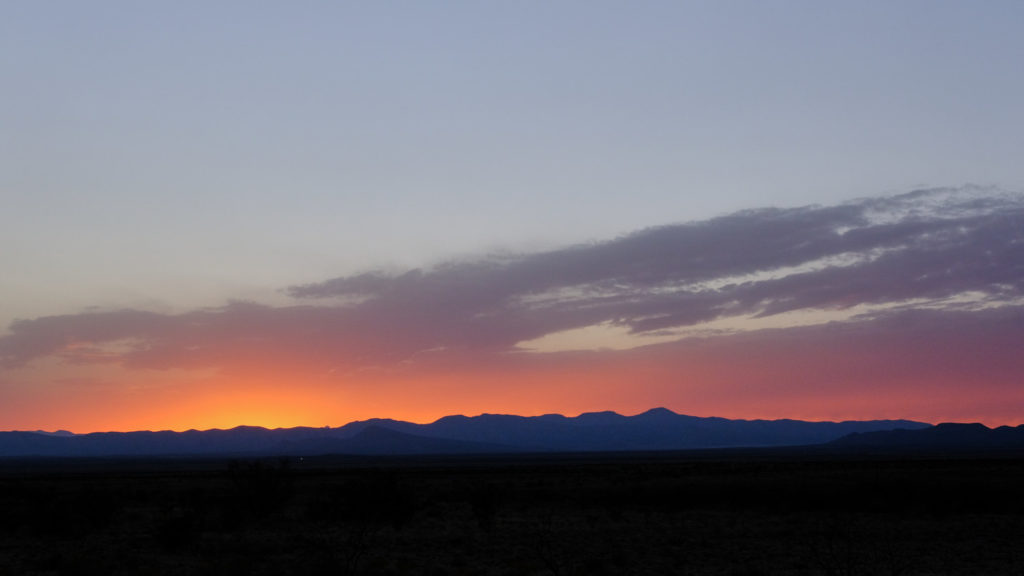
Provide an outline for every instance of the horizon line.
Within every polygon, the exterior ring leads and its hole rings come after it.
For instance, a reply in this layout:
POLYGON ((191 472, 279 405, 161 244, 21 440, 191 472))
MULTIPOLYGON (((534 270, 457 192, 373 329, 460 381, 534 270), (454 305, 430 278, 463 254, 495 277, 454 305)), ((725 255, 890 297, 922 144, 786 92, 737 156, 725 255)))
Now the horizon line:
POLYGON ((702 419, 717 419, 748 422, 767 422, 794 421, 812 423, 877 422, 884 421, 892 422, 903 421, 933 426, 950 423, 961 424, 980 424, 990 429, 1024 425, 1024 422, 992 426, 976 421, 964 421, 932 422, 907 418, 858 418, 838 420, 832 419, 806 419, 788 417, 772 418, 761 417, 755 418, 732 418, 720 416, 702 416, 677 412, 663 406, 659 406, 631 414, 627 414, 612 410, 583 411, 573 416, 554 412, 530 415, 495 412, 482 412, 473 415, 459 414, 447 414, 430 421, 421 422, 384 417, 374 417, 352 420, 336 426, 326 425, 322 426, 304 425, 271 427, 252 424, 240 424, 229 427, 222 427, 175 429, 95 430, 87 432, 76 432, 63 428, 52 431, 40 429, 32 430, 0 430, 0 432, 21 433, 32 433, 52 436, 65 437, 69 434, 73 436, 84 436, 92 434, 123 434, 143 432, 156 433, 175 433, 227 431, 243 428, 263 429, 269 431, 303 428, 316 429, 338 429, 353 424, 381 420, 387 420, 423 426, 430 425, 447 418, 477 418, 487 416, 507 416, 523 418, 539 418, 547 416, 555 416, 570 419, 578 418, 584 415, 610 413, 627 418, 631 418, 655 411, 666 411, 674 415, 702 419))

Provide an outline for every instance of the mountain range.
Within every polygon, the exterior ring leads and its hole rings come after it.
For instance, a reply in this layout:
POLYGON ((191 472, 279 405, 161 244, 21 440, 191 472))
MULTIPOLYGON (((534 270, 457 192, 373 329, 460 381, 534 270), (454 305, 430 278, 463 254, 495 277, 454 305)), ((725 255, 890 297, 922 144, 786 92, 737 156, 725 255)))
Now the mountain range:
POLYGON ((831 442, 830 446, 841 448, 880 451, 943 451, 941 452, 1024 450, 1024 424, 1015 427, 1003 426, 992 429, 978 423, 942 423, 937 425, 918 429, 899 429, 852 433, 831 442))
POLYGON ((856 433, 861 435, 896 430, 912 431, 931 428, 930 424, 905 420, 814 422, 794 420, 739 420, 681 415, 664 408, 656 408, 634 416, 624 416, 611 411, 586 413, 573 417, 552 414, 529 417, 511 415, 447 416, 427 425, 387 419, 374 419, 352 422, 341 427, 269 429, 244 425, 226 430, 103 432, 84 434, 33 432, 0 432, 0 457, 48 456, 53 457, 232 455, 312 455, 329 454, 384 455, 677 450, 740 447, 769 447, 825 444, 856 433))

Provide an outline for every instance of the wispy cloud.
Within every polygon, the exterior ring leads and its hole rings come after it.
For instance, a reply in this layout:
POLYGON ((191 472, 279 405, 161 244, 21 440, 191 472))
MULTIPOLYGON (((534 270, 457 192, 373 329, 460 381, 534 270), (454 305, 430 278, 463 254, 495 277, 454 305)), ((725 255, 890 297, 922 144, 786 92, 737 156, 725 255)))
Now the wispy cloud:
POLYGON ((965 294, 979 304, 1006 304, 1020 299, 1024 285, 1024 198, 966 189, 921 191, 890 198, 867 199, 835 207, 751 210, 708 221, 646 229, 619 239, 548 252, 451 263, 427 271, 416 270, 400 275, 370 274, 342 277, 315 284, 292 287, 289 293, 298 298, 360 297, 359 309, 405 326, 430 325, 435 331, 433 346, 505 346, 554 332, 611 322, 638 333, 688 327, 724 317, 769 316, 797 311, 841 309, 862 305, 886 306, 925 301, 938 302, 965 294))
POLYGON ((22 366, 36 358, 58 356, 69 362, 118 363, 130 368, 232 367, 272 356, 287 364, 319 369, 391 365, 440 351, 456 353, 524 353, 516 345, 563 331, 602 325, 617 326, 635 335, 656 334, 694 328, 715 320, 772 317, 801 312, 868 309, 874 319, 924 306, 933 312, 976 310, 1021 304, 1024 290, 1024 196, 968 187, 920 191, 893 197, 863 199, 838 206, 751 210, 705 221, 648 228, 620 238, 540 253, 489 255, 396 274, 372 272, 287 288, 296 305, 276 307, 241 302, 174 315, 124 309, 16 321, 0 340, 0 358, 6 367, 22 366))

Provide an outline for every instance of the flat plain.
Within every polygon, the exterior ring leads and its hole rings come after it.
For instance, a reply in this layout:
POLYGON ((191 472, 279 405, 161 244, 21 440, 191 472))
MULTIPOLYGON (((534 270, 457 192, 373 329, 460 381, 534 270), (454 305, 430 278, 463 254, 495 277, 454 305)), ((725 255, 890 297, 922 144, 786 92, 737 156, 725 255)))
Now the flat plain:
POLYGON ((487 457, 345 458, 90 460, 7 460, 0 463, 0 574, 324 574, 357 575, 423 574, 564 575, 580 574, 849 575, 1024 574, 1024 459, 1020 455, 898 456, 827 455, 790 449, 669 453, 551 455, 487 457))

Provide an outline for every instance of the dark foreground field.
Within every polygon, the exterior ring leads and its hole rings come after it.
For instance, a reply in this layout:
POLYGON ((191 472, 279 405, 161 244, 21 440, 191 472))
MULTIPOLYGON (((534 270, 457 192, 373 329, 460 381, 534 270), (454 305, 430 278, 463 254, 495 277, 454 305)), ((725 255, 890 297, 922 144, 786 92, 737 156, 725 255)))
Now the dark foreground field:
POLYGON ((899 459, 813 458, 757 451, 716 456, 686 454, 430 460, 347 460, 343 459, 151 461, 45 461, 0 463, 0 574, 496 574, 704 574, 741 575, 773 574, 874 575, 960 574, 1024 574, 1024 458, 899 459))

